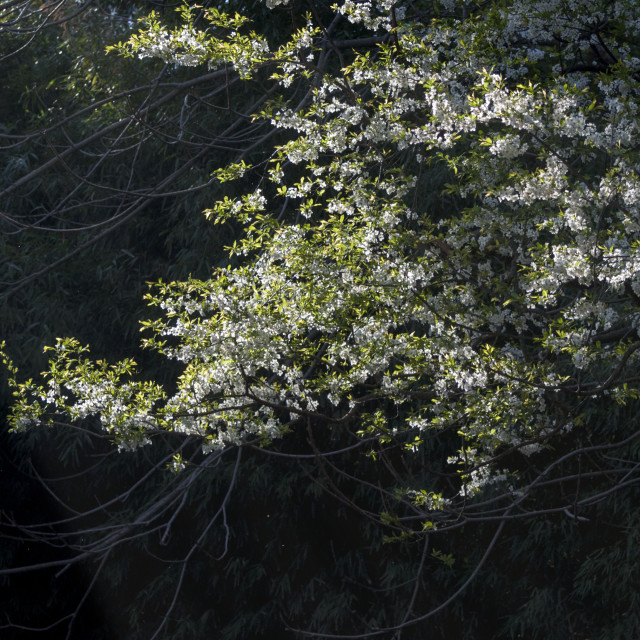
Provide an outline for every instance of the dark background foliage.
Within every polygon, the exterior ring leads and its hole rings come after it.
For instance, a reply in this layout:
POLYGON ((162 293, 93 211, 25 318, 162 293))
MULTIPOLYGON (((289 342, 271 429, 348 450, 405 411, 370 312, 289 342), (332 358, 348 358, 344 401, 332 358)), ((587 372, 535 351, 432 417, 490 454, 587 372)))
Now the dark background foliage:
MULTIPOLYGON (((118 453, 92 424, 10 436, 7 432, 8 391, 3 385, 0 455, 0 567, 16 571, 0 577, 0 637, 14 640, 38 637, 107 640, 149 638, 295 638, 295 628, 322 634, 358 634, 429 613, 471 576, 499 527, 488 518, 426 537, 408 534, 392 495, 397 488, 448 488, 455 480, 446 459, 455 436, 437 435, 409 454, 401 441, 384 445, 354 441, 352 434, 315 425, 265 449, 255 447, 225 452, 214 460, 200 455, 197 444, 167 439, 137 453, 118 453), (66 562, 102 540, 106 531, 133 522, 104 554, 93 553, 67 567, 66 562), (190 463, 184 474, 174 475, 164 468, 177 446, 190 463), (141 513, 174 492, 176 497, 166 510, 141 521, 141 513), (315 450, 349 450, 318 460, 315 450)), ((0 24, 0 326, 10 354, 27 378, 44 368, 42 347, 60 336, 75 335, 97 355, 112 360, 135 353, 141 369, 168 383, 176 372, 138 349, 138 321, 150 314, 141 301, 149 281, 207 277, 212 267, 223 264, 237 228, 211 226, 200 213, 225 193, 210 177, 213 169, 242 155, 259 163, 273 143, 265 128, 245 117, 265 92, 260 80, 248 85, 204 75, 202 70, 163 68, 159 62, 127 60, 104 54, 104 46, 127 36, 139 15, 154 7, 173 20, 172 2, 103 2, 62 3, 49 14, 46 3, 0 3, 25 8, 0 24)), ((519 638, 632 639, 640 629, 638 491, 629 487, 608 501, 567 514, 551 513, 507 521, 488 559, 465 591, 439 614, 385 638, 519 638)), ((269 12, 258 2, 238 4, 272 40, 283 39, 295 25, 296 11, 269 12)), ((622 407, 594 405, 587 410, 600 417, 597 441, 614 443, 637 417, 622 407)), ((639 453, 628 446, 568 461, 564 472, 579 476, 582 464, 597 468, 599 455, 616 456, 622 468, 639 453)), ((567 481, 542 488, 536 497, 543 507, 576 490, 567 481)), ((422 188, 432 199, 443 177, 427 174, 422 188)), ((531 471, 539 471, 558 451, 533 457, 531 471)), ((584 481, 595 494, 609 478, 595 475, 584 481)), ((521 459, 506 459, 504 463, 528 472, 521 459)))

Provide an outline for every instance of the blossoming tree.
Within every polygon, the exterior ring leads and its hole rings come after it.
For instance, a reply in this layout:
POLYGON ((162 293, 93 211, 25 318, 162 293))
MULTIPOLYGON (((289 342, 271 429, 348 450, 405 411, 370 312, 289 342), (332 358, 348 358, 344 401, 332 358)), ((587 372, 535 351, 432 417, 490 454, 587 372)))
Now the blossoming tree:
MULTIPOLYGON (((95 415, 120 448, 135 449, 167 431, 199 440, 205 453, 275 441, 297 431, 347 430, 370 443, 401 442, 409 453, 436 435, 449 437, 449 490, 413 486, 392 496, 405 510, 382 518, 404 535, 441 534, 464 523, 494 521, 499 524, 487 555, 506 521, 552 512, 579 522, 589 517, 589 509, 639 481, 637 454, 640 430, 636 416, 602 431, 602 416, 622 405, 637 406, 640 350, 640 190, 639 186, 640 14, 633 0, 522 0, 411 2, 343 0, 330 11, 309 11, 296 33, 284 43, 268 42, 247 17, 206 9, 207 28, 195 28, 193 10, 183 9, 183 26, 169 30, 152 14, 138 35, 113 48, 118 55, 160 58, 171 64, 227 70, 244 80, 260 78, 271 83, 272 103, 254 117, 273 126, 273 153, 258 167, 241 162, 217 170, 218 181, 253 181, 254 187, 239 198, 224 198, 205 212, 213 223, 240 222, 245 234, 230 250, 229 264, 204 281, 157 283, 148 301, 162 312, 145 324, 145 346, 182 363, 182 373, 171 391, 140 377, 131 359, 114 365, 92 360, 76 341, 62 338, 54 348, 44 383, 14 381, 17 395, 12 418, 14 429, 95 415), (554 483, 564 487, 554 500, 540 505, 537 496, 554 483), (351 40, 334 35, 350 23, 351 40)), ((181 470, 186 462, 176 453, 172 467, 181 470)), ((271 2, 274 11, 286 11, 287 2, 271 2)))

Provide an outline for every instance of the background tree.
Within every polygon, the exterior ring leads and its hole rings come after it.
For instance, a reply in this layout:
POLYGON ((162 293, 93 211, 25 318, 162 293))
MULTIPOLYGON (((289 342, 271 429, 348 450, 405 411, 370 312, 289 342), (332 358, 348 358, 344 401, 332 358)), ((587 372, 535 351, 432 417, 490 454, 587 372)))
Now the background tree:
MULTIPOLYGON (((114 524, 73 529, 61 567, 92 559, 99 569, 128 562, 137 543, 170 564, 134 606, 141 632, 192 635, 198 625, 230 635, 275 633, 283 624, 325 637, 422 636, 426 624, 435 634, 474 637, 527 634, 533 637, 630 637, 638 627, 631 588, 618 589, 611 614, 594 610, 592 601, 609 597, 593 586, 613 558, 618 569, 608 583, 634 584, 632 501, 637 479, 636 370, 637 336, 635 118, 637 95, 633 42, 637 22, 631 2, 545 5, 493 2, 477 7, 452 3, 426 7, 346 2, 333 16, 310 15, 288 40, 251 32, 240 16, 183 11, 186 26, 170 27, 150 18, 147 30, 118 48, 125 54, 160 57, 170 65, 202 63, 235 70, 240 80, 269 81, 280 96, 261 116, 275 125, 269 164, 237 162, 216 173, 219 181, 240 177, 239 198, 230 193, 209 213, 220 222, 240 221, 246 230, 229 263, 210 278, 160 285, 149 299, 164 311, 150 323, 148 346, 184 364, 178 379, 164 386, 142 380, 128 360, 112 367, 89 359, 75 340, 57 343, 44 386, 26 382, 13 415, 14 426, 72 418, 84 433, 104 429, 125 450, 156 439, 150 461, 159 483, 155 488, 98 496, 99 512, 121 505, 114 524), (297 533, 331 503, 324 492, 304 501, 292 474, 261 486, 261 478, 288 460, 347 508, 346 523, 356 514, 370 524, 321 540, 278 528, 277 549, 250 552, 256 524, 272 518, 275 505, 252 497, 253 487, 266 487, 300 519, 297 533), (187 595, 232 576, 245 579, 224 610, 194 601, 187 595), (189 535, 165 557, 160 551, 178 519, 190 521, 189 535), (245 537, 237 532, 248 511, 257 516, 245 537), (396 543, 381 547, 380 521, 396 543), (448 206, 432 205, 447 183, 448 206), (168 457, 177 475, 159 474, 168 457), (517 581, 508 575, 515 563, 523 568, 517 581), (277 598, 265 603, 263 581, 277 598), (203 16, 211 26, 203 31, 196 22, 203 16), (242 609, 232 620, 219 612, 242 609), (605 545, 599 526, 610 528, 605 545)), ((45 539, 49 524, 30 530, 45 539)))

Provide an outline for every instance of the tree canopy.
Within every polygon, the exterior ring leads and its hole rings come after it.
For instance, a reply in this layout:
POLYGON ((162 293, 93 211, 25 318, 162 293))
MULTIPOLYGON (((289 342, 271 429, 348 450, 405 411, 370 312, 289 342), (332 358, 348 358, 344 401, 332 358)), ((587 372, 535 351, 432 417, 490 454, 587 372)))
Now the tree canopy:
MULTIPOLYGON (((10 418, 14 432, 63 423, 107 435, 121 451, 156 450, 156 465, 174 471, 148 509, 136 512, 135 526, 179 513, 176 503, 220 461, 231 459, 220 509, 209 514, 182 557, 175 595, 156 632, 167 632, 188 565, 217 524, 215 558, 226 556, 231 535, 225 521, 245 455, 293 459, 354 513, 384 529, 388 545, 415 550, 401 577, 375 576, 386 594, 409 581, 381 610, 376 598, 321 605, 306 628, 303 613, 314 598, 311 579, 298 606, 281 613, 286 627, 306 637, 413 637, 433 619, 443 620, 474 588, 494 554, 497 573, 538 536, 552 548, 548 563, 573 557, 573 586, 527 584, 513 599, 520 613, 503 612, 502 638, 530 632, 538 613, 565 588, 573 614, 540 637, 627 637, 640 623, 631 593, 620 598, 615 619, 589 618, 587 602, 596 595, 591 581, 633 535, 637 509, 621 517, 617 501, 629 505, 639 483, 640 211, 639 187, 640 13, 633 0, 530 0, 407 2, 345 0, 334 5, 267 0, 267 7, 283 27, 268 29, 234 8, 184 6, 176 19, 151 12, 135 35, 108 48, 108 58, 144 69, 161 61, 164 75, 181 78, 154 84, 167 94, 210 78, 231 122, 211 143, 194 123, 187 128, 190 111, 220 110, 211 97, 185 97, 179 111, 150 110, 148 101, 164 101, 145 88, 135 110, 141 117, 113 120, 113 112, 94 112, 102 128, 127 131, 137 155, 148 132, 189 136, 194 150, 185 166, 202 159, 219 194, 203 213, 213 229, 234 229, 226 258, 216 257, 210 277, 159 280, 147 296, 150 317, 143 322, 143 346, 169 362, 170 380, 136 365, 135 359, 93 359, 78 339, 62 338, 49 348, 50 360, 42 380, 20 381, 16 366, 5 356, 16 395, 10 418), (585 542, 582 561, 571 556, 563 527, 591 527, 609 521, 625 533, 606 549, 585 542), (213 166, 208 152, 240 125, 258 137, 213 166), (495 553, 508 529, 520 542, 495 553), (438 565, 430 584, 423 572, 427 556, 438 565), (231 103, 249 86, 241 111, 231 103)), ((111 196, 124 212, 159 193, 156 186, 133 188, 131 172, 111 196)), ((78 556, 106 559, 117 537, 129 539, 132 524, 99 534, 78 556)), ((463 633, 482 638, 477 612, 463 633)), ((366 565, 377 555, 372 546, 356 557, 366 565)), ((376 572, 339 567, 342 576, 376 572)))

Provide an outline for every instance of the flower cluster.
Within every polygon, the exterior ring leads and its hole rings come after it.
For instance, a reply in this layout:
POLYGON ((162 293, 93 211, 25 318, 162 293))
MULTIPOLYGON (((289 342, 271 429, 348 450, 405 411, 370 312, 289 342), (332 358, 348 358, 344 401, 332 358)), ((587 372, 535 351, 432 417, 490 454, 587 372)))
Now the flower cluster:
MULTIPOLYGON (((148 323, 147 345, 185 364, 176 393, 165 399, 158 388, 120 381, 121 374, 74 360, 52 365, 50 391, 25 386, 13 420, 16 427, 42 420, 50 405, 74 418, 97 413, 106 428, 139 435, 159 427, 200 437, 207 451, 255 437, 277 438, 302 422, 353 424, 358 431, 386 437, 406 431, 451 430, 462 436, 463 488, 470 496, 484 486, 513 480, 489 463, 500 447, 510 446, 533 456, 549 438, 568 432, 584 397, 610 393, 622 402, 636 399, 640 298, 640 200, 638 37, 640 25, 630 0, 516 0, 483 4, 483 28, 452 2, 439 3, 441 15, 415 17, 399 3, 344 0, 337 14, 381 37, 375 52, 364 46, 337 70, 321 64, 330 49, 325 31, 310 22, 271 56, 266 42, 257 36, 239 36, 236 25, 216 14, 213 24, 231 29, 231 37, 223 39, 185 28, 170 34, 155 23, 122 48, 142 56, 158 55, 181 65, 227 59, 243 77, 269 63, 285 97, 293 82, 308 83, 308 98, 300 102, 279 101, 261 115, 289 137, 275 148, 261 188, 236 200, 224 199, 207 213, 220 221, 232 216, 247 225, 246 238, 233 249, 242 260, 214 273, 211 279, 159 285, 149 300, 165 309, 165 319, 148 323), (289 202, 296 204, 295 216, 281 215, 289 202), (554 411, 562 393, 563 411, 554 411)), ((248 167, 234 164, 218 174, 226 180, 242 176, 248 167)))

